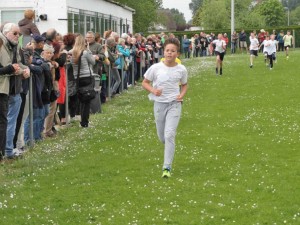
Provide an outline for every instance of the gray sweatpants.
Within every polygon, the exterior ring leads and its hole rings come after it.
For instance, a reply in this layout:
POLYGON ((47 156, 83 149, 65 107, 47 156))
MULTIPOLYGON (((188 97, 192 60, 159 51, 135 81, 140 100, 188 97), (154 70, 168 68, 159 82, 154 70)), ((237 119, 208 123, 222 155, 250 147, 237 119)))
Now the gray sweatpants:
POLYGON ((165 144, 164 145, 164 160, 163 169, 166 168, 171 169, 174 156, 175 152, 175 142, 176 130, 180 120, 182 104, 181 102, 174 101, 169 103, 165 103, 155 102, 154 105, 154 113, 157 131, 158 136, 160 141, 165 144))

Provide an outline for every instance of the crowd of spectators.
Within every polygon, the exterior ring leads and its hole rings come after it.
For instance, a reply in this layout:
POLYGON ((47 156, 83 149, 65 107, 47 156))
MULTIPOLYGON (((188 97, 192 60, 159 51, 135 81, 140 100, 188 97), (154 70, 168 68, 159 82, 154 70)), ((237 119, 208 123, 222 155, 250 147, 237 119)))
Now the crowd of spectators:
POLYGON ((20 157, 32 143, 44 140, 46 138, 52 138, 59 134, 59 126, 64 126, 79 120, 82 128, 89 127, 89 114, 101 112, 101 105, 125 91, 131 86, 138 84, 142 79, 144 73, 149 67, 163 58, 163 44, 166 39, 175 35, 169 34, 150 35, 146 37, 141 33, 131 34, 127 33, 119 34, 111 30, 106 31, 103 35, 89 31, 85 35, 72 33, 62 35, 56 29, 51 28, 41 33, 33 22, 34 16, 34 11, 26 10, 23 18, 18 24, 10 23, 5 23, 1 25, 0 42, 1 55, 0 60, 0 125, 1 131, 0 138, 0 161, 13 160, 20 157), (78 99, 77 91, 79 86, 88 81, 87 80, 91 74, 95 82, 96 97, 89 102, 84 102, 78 99), (29 88, 29 76, 31 76, 32 84, 32 89, 29 88), (32 99, 32 109, 30 109, 29 99, 30 95, 32 99), (30 123, 33 125, 33 135, 31 135, 30 123))
MULTIPOLYGON (((213 55, 214 51, 213 50, 211 55, 210 50, 210 45, 213 41, 217 39, 215 34, 213 33, 208 34, 204 32, 199 33, 195 34, 190 38, 186 35, 183 36, 182 45, 183 52, 185 58, 198 57, 203 57, 213 55)), ((242 29, 238 34, 235 30, 230 36, 230 41, 227 34, 228 33, 224 33, 222 38, 225 42, 227 47, 230 51, 231 54, 235 54, 238 48, 240 53, 248 53, 250 40, 249 42, 250 33, 248 34, 242 29)), ((285 35, 284 31, 277 32, 274 30, 270 33, 262 28, 258 33, 254 30, 253 32, 261 45, 266 38, 266 37, 272 34, 275 35, 275 40, 278 41, 278 51, 284 51, 284 40, 283 38, 285 35)), ((260 50, 262 51, 262 47, 260 50)))
MULTIPOLYGON (((25 10, 24 17, 18 24, 10 23, 1 24, 0 41, 0 125, 1 131, 7 131, 0 133, 0 160, 7 159, 14 159, 23 153, 28 145, 41 140, 54 137, 58 134, 57 129, 58 125, 63 126, 79 119, 82 128, 89 127, 89 114, 101 112, 101 105, 137 84, 143 79, 143 75, 150 66, 163 60, 163 45, 166 39, 176 37, 171 33, 167 35, 163 33, 150 35, 146 37, 141 33, 132 34, 128 33, 119 34, 111 30, 105 31, 103 35, 89 31, 84 35, 72 33, 62 35, 53 27, 42 33, 33 22, 35 16, 33 10, 25 10), (83 85, 87 85, 92 79, 96 94, 95 98, 88 102, 80 101, 77 94, 78 88, 83 85), (32 96, 32 110, 29 109, 29 96, 32 96), (32 79, 32 89, 29 90, 29 75, 32 79), (33 127, 33 135, 31 131, 31 123, 33 127)), ((181 43, 185 58, 196 57, 202 57, 213 55, 214 51, 210 48, 216 37, 214 33, 208 34, 201 32, 188 39, 185 34, 181 43)), ((226 42, 226 47, 231 46, 231 53, 235 54, 238 44, 241 49, 247 51, 248 36, 243 30, 239 33, 234 32, 231 36, 230 45, 226 32, 221 37, 226 42)), ((260 44, 268 33, 262 29, 259 34, 255 32, 260 44)), ((281 49, 283 44, 281 40, 284 35, 282 31, 276 35, 281 49)))

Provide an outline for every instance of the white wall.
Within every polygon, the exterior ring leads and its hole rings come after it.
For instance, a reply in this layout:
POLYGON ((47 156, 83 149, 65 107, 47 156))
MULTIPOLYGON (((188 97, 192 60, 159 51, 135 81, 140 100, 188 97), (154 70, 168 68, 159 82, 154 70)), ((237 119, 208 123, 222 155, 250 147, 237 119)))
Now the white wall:
MULTIPOLYGON (((67 33, 67 21, 60 21, 57 19, 62 18, 67 19, 67 15, 66 0, 11 0, 3 1, 5 0, 0 0, 0 10, 19 10, 32 9, 36 11, 36 20, 35 22, 41 33, 45 32, 50 28, 55 28, 59 32, 63 34, 67 33), (42 21, 38 18, 40 14, 47 14, 48 18, 47 21, 42 21)), ((19 21, 11 21, 16 23, 19 21)), ((5 22, 4 20, 0 23, 5 22)), ((24 17, 20 18, 21 19, 24 17)))
POLYGON ((34 0, 38 2, 35 7, 37 17, 42 14, 47 14, 47 21, 43 21, 38 18, 36 19, 36 23, 41 32, 42 33, 49 29, 50 28, 55 28, 58 32, 62 34, 66 34, 68 29, 67 24, 67 20, 58 20, 61 19, 67 19, 67 10, 66 1, 62 0, 39 0, 41 1, 34 0))
POLYGON ((61 19, 67 19, 67 6, 69 7, 97 12, 123 18, 123 23, 125 24, 127 18, 127 22, 130 26, 130 30, 132 31, 132 12, 120 6, 107 2, 103 0, 0 0, 0 10, 20 10, 31 9, 36 10, 36 24, 40 30, 41 34, 50 28, 55 28, 59 33, 66 34, 68 29, 67 24, 67 20, 58 20, 61 19), (46 21, 42 21, 37 17, 41 14, 47 14, 48 20, 46 21))

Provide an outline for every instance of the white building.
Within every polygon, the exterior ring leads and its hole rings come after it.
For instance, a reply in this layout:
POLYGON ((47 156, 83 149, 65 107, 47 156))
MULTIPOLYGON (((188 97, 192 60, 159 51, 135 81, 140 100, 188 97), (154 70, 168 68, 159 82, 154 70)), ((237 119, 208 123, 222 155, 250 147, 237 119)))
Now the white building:
POLYGON ((112 0, 0 0, 0 24, 7 22, 11 22, 18 23, 18 21, 24 18, 24 9, 31 9, 35 10, 36 17, 35 22, 41 32, 42 33, 51 28, 55 28, 59 33, 64 34, 69 32, 74 33, 79 33, 84 34, 88 31, 98 32, 102 35, 105 30, 111 29, 119 33, 123 33, 132 32, 133 22, 133 15, 135 10, 124 5, 122 5, 112 0))

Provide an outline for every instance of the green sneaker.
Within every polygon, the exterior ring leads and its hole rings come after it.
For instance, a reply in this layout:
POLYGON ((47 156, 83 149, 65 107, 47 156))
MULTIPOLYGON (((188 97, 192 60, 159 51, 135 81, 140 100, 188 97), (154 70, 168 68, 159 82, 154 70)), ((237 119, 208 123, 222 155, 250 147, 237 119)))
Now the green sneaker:
POLYGON ((168 169, 164 169, 163 171, 162 178, 170 178, 171 177, 170 170, 168 169))

